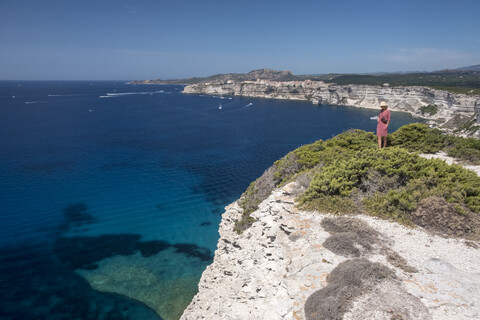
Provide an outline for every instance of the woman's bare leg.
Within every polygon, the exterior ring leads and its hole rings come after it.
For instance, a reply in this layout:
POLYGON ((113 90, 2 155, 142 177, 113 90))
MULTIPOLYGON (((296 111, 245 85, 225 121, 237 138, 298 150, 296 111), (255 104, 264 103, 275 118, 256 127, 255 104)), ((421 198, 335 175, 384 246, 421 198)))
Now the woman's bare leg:
POLYGON ((382 147, 382 137, 378 136, 378 144, 380 150, 382 147))

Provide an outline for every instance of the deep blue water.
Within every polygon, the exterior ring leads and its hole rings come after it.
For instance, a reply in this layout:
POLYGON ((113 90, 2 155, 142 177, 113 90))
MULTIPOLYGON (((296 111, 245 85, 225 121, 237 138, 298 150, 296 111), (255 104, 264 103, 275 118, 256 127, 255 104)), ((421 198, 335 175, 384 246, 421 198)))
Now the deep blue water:
MULTIPOLYGON (((248 185, 276 160, 295 148, 319 139, 327 139, 352 127, 374 132, 377 111, 335 106, 314 106, 309 103, 234 97, 227 98, 181 94, 182 86, 129 85, 111 82, 4 82, 0 86, 0 314, 11 319, 115 319, 161 319, 176 319, 193 295, 202 271, 211 261, 218 237, 218 226, 224 206, 238 198, 248 185)), ((392 112, 391 131, 414 120, 408 114, 392 112)))

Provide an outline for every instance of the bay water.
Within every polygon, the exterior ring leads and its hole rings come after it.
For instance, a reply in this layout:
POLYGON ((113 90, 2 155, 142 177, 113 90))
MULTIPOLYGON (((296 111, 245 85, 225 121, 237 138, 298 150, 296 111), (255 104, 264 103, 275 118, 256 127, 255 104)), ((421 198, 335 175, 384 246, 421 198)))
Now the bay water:
MULTIPOLYGON (((196 292, 201 273, 212 260, 218 237, 218 225, 225 206, 240 197, 243 191, 275 161, 297 147, 321 139, 327 139, 351 128, 375 131, 378 111, 340 106, 314 105, 306 102, 181 94, 182 86, 152 85, 129 85, 122 82, 102 81, 0 81, 0 318, 11 319, 178 319, 196 292)), ((409 114, 392 112, 391 132, 413 120, 409 114)))

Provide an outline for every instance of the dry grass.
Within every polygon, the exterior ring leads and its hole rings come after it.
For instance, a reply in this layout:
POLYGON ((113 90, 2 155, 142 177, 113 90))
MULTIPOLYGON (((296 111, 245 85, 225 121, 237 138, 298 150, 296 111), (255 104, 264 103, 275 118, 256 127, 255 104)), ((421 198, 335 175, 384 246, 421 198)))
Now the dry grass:
POLYGON ((371 262, 365 259, 353 259, 341 263, 331 272, 327 278, 328 285, 324 288, 313 293, 307 300, 305 306, 305 314, 307 320, 341 320, 343 316, 351 307, 354 300, 373 288, 375 284, 387 279, 395 279, 395 275, 393 271, 381 264, 371 262))

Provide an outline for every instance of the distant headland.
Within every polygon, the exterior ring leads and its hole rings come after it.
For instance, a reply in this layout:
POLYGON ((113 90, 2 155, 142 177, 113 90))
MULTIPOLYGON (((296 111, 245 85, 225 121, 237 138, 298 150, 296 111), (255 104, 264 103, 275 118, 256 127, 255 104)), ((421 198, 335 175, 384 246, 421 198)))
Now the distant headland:
POLYGON ((166 84, 189 85, 209 82, 212 83, 224 82, 231 80, 238 82, 243 81, 269 80, 276 81, 303 81, 307 80, 316 81, 322 81, 326 83, 334 83, 339 85, 350 84, 375 85, 382 85, 387 83, 391 86, 428 86, 433 88, 446 90, 454 93, 473 94, 480 95, 480 64, 471 66, 454 69, 447 69, 431 72, 376 73, 364 74, 343 74, 339 73, 319 74, 295 75, 289 70, 279 71, 265 68, 251 71, 247 73, 233 73, 217 74, 206 77, 195 77, 180 79, 174 79, 164 80, 160 79, 144 80, 137 80, 129 82, 131 84, 166 84))
POLYGON ((184 93, 258 97, 259 98, 279 99, 309 101, 315 104, 327 104, 365 108, 378 108, 380 101, 386 101, 391 110, 407 112, 418 118, 424 119, 433 127, 439 128, 449 133, 463 136, 480 137, 480 65, 455 69, 446 69, 434 72, 359 74, 295 75, 289 70, 280 71, 267 69, 254 70, 244 74, 231 73, 214 75, 204 78, 194 78, 170 80, 145 80, 128 82, 132 84, 185 84, 184 93))

